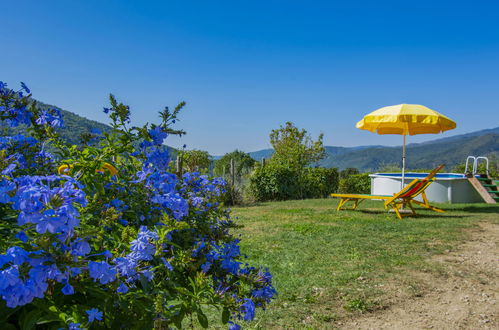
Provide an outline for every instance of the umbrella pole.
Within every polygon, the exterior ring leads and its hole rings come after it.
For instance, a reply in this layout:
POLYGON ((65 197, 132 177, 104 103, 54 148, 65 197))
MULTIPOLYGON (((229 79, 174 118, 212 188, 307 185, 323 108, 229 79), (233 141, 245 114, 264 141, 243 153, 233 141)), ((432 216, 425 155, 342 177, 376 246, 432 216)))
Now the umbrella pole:
POLYGON ((403 138, 403 147, 402 164, 402 173, 401 190, 402 190, 405 185, 405 170, 406 152, 406 136, 404 133, 403 138))

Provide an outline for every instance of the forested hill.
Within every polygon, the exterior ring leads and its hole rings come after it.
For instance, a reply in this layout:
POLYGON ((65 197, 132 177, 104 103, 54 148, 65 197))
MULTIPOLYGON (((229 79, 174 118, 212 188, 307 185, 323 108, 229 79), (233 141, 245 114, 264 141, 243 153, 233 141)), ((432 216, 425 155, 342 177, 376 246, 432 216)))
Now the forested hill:
MULTIPOLYGON (((63 117, 64 127, 56 129, 59 134, 60 134, 61 138, 69 143, 78 145, 82 142, 81 139, 82 134, 91 133, 92 129, 97 129, 102 132, 109 132, 113 129, 108 125, 92 120, 86 118, 52 105, 50 105, 37 101, 38 106, 43 109, 54 108, 60 110, 63 117)), ((12 135, 19 133, 26 135, 27 133, 26 127, 21 126, 14 128, 6 128, 8 133, 12 135)), ((172 158, 176 157, 177 150, 169 146, 165 146, 170 152, 172 158)), ((0 124, 0 127, 6 127, 6 126, 0 124)))
MULTIPOLYGON (((69 111, 63 110, 55 106, 45 104, 41 102, 37 102, 38 106, 43 109, 54 108, 60 110, 64 121, 64 127, 56 130, 64 140, 72 144, 80 144, 82 134, 86 133, 90 133, 92 129, 97 129, 103 132, 108 132, 112 130, 110 126, 96 121, 85 118, 69 111)), ((26 127, 21 126, 14 128, 8 128, 8 133, 11 134, 18 134, 16 133, 26 134, 26 127)))

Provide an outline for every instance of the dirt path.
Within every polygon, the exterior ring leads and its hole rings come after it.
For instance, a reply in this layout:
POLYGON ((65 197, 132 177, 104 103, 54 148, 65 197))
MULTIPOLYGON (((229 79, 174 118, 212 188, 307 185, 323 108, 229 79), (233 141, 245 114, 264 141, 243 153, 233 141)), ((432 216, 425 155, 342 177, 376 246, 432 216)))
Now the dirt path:
POLYGON ((434 261, 442 264, 445 273, 440 275, 425 273, 420 274, 423 280, 430 289, 419 297, 413 297, 400 301, 387 309, 364 315, 338 326, 343 329, 499 329, 499 224, 482 223, 471 235, 471 239, 459 247, 457 251, 434 257, 434 261))

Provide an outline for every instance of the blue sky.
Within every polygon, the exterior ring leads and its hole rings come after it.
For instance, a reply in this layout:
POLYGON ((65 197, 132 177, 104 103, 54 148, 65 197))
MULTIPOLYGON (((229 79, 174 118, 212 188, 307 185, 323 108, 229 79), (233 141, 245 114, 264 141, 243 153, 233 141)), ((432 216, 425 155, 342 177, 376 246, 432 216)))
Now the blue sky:
POLYGON ((400 136, 380 136, 356 129, 355 124, 364 115, 382 106, 404 103, 424 104, 454 119, 459 128, 441 135, 422 135, 407 138, 409 142, 417 142, 499 126, 499 1, 158 1, 13 1, 3 4, 0 14, 3 29, 0 56, 0 78, 12 87, 23 81, 31 88, 36 98, 98 121, 108 122, 101 108, 107 105, 107 96, 110 92, 132 107, 134 124, 156 121, 156 113, 166 105, 173 106, 181 100, 188 102, 178 126, 189 133, 181 139, 171 138, 166 142, 176 148, 183 144, 218 155, 236 149, 252 151, 269 147, 269 131, 290 120, 316 137, 322 131, 326 145, 349 146, 377 144, 396 145, 401 143, 400 136))

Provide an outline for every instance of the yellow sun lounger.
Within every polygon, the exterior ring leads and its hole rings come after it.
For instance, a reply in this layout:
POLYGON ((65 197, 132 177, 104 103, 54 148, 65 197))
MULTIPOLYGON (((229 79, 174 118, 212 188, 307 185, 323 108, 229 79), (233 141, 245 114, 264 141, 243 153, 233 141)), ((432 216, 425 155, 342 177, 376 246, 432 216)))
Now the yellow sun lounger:
POLYGON ((350 201, 354 202, 352 209, 355 210, 360 203, 366 199, 377 200, 383 200, 385 209, 391 207, 400 219, 406 216, 417 215, 412 204, 413 203, 437 212, 445 212, 442 210, 430 205, 425 193, 426 188, 435 180, 434 177, 438 171, 444 167, 444 165, 440 165, 432 171, 423 179, 415 179, 406 186, 399 192, 393 195, 380 195, 358 194, 331 194, 331 197, 340 198, 340 201, 336 210, 343 210, 346 203, 350 201), (400 209, 407 204, 411 211, 410 213, 401 213, 400 209), (421 195, 423 201, 421 202, 414 198, 421 195))

